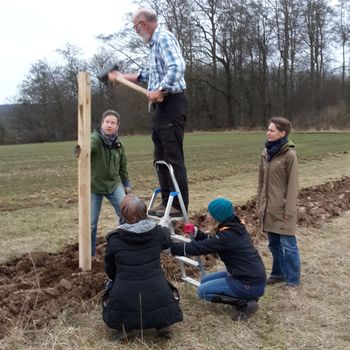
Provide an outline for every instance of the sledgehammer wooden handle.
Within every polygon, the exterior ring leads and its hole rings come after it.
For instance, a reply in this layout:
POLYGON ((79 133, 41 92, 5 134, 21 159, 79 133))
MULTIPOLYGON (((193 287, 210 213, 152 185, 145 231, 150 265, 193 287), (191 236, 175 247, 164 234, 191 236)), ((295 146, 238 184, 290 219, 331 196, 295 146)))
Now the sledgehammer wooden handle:
MULTIPOLYGON (((141 93, 148 97, 148 90, 128 80, 121 76, 117 76, 116 78, 116 82, 117 82, 132 89, 141 93)), ((162 102, 163 101, 163 97, 162 99, 158 99, 158 102, 162 102)))
POLYGON ((128 80, 121 76, 119 76, 116 78, 116 82, 117 82, 128 87, 145 95, 146 96, 148 96, 148 91, 144 88, 128 80))

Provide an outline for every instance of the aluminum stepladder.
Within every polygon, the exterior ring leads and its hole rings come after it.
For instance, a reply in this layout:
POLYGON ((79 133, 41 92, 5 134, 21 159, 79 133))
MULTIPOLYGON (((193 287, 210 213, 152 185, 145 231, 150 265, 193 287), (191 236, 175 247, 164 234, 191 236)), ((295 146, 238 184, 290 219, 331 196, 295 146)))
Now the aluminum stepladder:
MULTIPOLYGON (((171 220, 183 219, 185 223, 189 223, 189 219, 179 187, 177 181, 175 177, 174 172, 172 165, 164 161, 160 160, 155 162, 156 169, 158 170, 159 166, 166 166, 169 172, 175 191, 170 192, 164 215, 164 216, 160 218, 155 216, 148 215, 149 218, 159 221, 161 225, 166 226, 170 230, 170 234, 171 238, 174 242, 178 241, 185 242, 191 242, 191 239, 185 237, 181 235, 176 234, 171 220), (174 199, 177 196, 182 214, 182 217, 176 218, 170 218, 170 212, 174 199)), ((205 275, 205 271, 204 266, 199 256, 194 259, 189 258, 184 256, 175 256, 175 259, 179 261, 180 268, 181 272, 181 279, 184 281, 197 287, 200 285, 200 282, 186 275, 186 265, 194 266, 199 269, 201 277, 205 275)), ((149 204, 148 211, 153 208, 156 200, 159 193, 161 193, 161 189, 159 188, 154 190, 152 196, 151 200, 149 204)))

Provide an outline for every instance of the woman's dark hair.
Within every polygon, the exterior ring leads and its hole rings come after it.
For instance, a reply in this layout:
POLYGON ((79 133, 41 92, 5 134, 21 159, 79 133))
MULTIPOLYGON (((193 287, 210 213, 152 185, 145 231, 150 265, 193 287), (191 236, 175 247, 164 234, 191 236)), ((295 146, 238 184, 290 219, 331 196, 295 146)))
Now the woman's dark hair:
POLYGON ((276 127, 279 131, 285 131, 286 135, 287 136, 288 136, 292 129, 292 125, 290 121, 287 119, 283 117, 272 117, 267 124, 274 123, 276 127))
POLYGON ((104 120, 107 116, 112 115, 116 117, 118 121, 118 125, 120 122, 120 116, 118 112, 114 110, 108 109, 110 110, 106 110, 103 114, 101 120, 101 124, 102 124, 104 120))
POLYGON ((132 194, 127 194, 129 195, 125 196, 121 203, 121 215, 125 221, 125 222, 129 224, 133 224, 138 222, 147 218, 147 208, 145 202, 136 196, 132 194))

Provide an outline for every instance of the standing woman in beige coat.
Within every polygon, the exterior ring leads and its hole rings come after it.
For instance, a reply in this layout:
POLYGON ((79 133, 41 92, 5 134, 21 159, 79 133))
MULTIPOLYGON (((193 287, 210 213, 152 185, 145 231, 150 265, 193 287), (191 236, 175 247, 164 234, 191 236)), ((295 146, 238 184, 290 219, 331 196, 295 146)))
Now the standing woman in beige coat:
POLYGON ((285 282, 288 287, 296 287, 300 282, 300 260, 296 237, 298 182, 298 162, 294 143, 287 139, 291 129, 291 122, 285 118, 279 117, 273 117, 269 122, 267 133, 267 141, 261 159, 259 174, 258 194, 257 197, 259 220, 261 229, 268 234, 269 247, 273 258, 271 275, 268 280, 268 284, 272 284, 280 282, 285 282))

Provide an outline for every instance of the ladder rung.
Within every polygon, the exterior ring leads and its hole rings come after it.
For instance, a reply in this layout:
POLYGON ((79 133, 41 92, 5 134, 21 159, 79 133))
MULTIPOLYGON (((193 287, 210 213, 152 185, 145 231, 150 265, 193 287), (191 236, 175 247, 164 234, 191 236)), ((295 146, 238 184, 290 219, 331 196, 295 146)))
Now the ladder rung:
POLYGON ((199 287, 201 283, 198 281, 190 277, 186 276, 187 277, 182 277, 182 280, 193 285, 197 287, 199 287))
POLYGON ((181 241, 186 242, 191 242, 191 240, 190 239, 185 237, 181 235, 180 235, 175 234, 171 235, 171 238, 181 241))
MULTIPOLYGON (((165 216, 161 217, 160 217, 153 215, 148 214, 147 216, 149 220, 150 219, 151 219, 155 221, 160 221, 160 220, 165 218, 165 216)), ((183 221, 184 219, 183 215, 182 217, 168 217, 169 221, 183 221)))
POLYGON ((184 216, 177 217, 173 217, 169 216, 170 220, 173 221, 183 221, 184 220, 184 216))
POLYGON ((175 256, 176 259, 187 264, 187 265, 191 265, 197 267, 199 266, 199 263, 196 261, 186 257, 180 256, 175 256))

